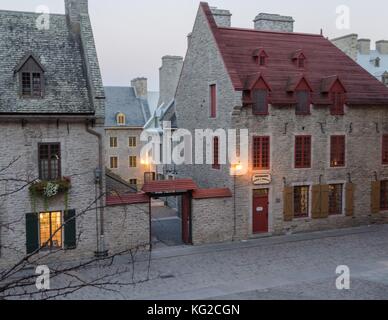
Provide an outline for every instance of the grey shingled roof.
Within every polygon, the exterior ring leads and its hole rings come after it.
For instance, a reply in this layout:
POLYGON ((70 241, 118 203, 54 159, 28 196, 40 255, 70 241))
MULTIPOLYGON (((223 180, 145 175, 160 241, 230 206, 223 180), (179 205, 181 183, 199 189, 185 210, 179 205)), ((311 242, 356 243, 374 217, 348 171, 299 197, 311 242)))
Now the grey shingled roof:
POLYGON ((126 126, 133 127, 143 127, 150 117, 150 109, 147 100, 138 98, 136 96, 134 88, 130 87, 104 87, 106 99, 105 104, 105 126, 110 127, 118 126, 116 120, 116 116, 119 112, 125 114, 126 118, 126 126))
POLYGON ((89 98, 86 75, 84 71, 82 55, 79 42, 70 32, 67 24, 65 15, 51 14, 49 30, 37 30, 36 21, 39 15, 34 13, 7 11, 0 10, 0 113, 61 114, 65 113, 78 114, 93 114, 94 110, 89 98), (32 53, 39 61, 45 69, 45 94, 43 99, 23 99, 19 98, 18 82, 14 70, 20 63, 27 53, 32 53))

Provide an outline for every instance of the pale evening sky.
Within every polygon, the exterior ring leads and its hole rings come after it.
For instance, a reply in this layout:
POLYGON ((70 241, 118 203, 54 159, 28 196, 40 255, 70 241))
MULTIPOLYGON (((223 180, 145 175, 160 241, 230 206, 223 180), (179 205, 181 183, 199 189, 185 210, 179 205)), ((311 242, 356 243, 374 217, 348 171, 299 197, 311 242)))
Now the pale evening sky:
MULTIPOLYGON (((187 43, 186 36, 192 29, 194 20, 200 1, 186 0, 89 0, 89 8, 103 77, 104 85, 129 85, 131 79, 140 76, 148 77, 150 90, 158 90, 158 70, 163 55, 185 55, 187 43)), ((388 39, 388 2, 380 0, 363 1, 355 0, 330 0, 322 1, 300 0, 287 1, 281 0, 262 1, 254 0, 210 0, 209 5, 229 10, 233 13, 232 26, 252 28, 253 24, 252 19, 260 12, 276 13, 293 16, 296 21, 295 28, 296 32, 319 33, 322 27, 324 35, 331 38, 351 33, 356 33, 363 38, 371 38, 373 42, 377 40, 388 39), (336 25, 336 8, 340 5, 347 5, 350 9, 350 30, 337 30, 336 25)), ((40 4, 49 7, 51 13, 64 13, 64 0, 0 0, 0 10, 35 11, 40 4)))

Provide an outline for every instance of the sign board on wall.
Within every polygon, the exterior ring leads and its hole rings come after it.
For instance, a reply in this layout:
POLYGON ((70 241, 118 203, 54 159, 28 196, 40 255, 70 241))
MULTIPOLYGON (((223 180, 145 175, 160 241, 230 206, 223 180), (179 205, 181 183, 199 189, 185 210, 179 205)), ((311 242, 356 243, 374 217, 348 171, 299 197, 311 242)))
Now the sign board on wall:
POLYGON ((271 174, 256 174, 252 177, 252 181, 254 185, 267 185, 271 183, 272 182, 272 178, 271 174))

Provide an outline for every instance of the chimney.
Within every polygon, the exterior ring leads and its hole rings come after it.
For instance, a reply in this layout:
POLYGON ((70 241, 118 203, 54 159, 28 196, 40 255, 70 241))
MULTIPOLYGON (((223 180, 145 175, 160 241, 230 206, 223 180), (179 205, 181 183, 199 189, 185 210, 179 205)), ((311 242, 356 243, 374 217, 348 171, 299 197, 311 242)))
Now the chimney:
POLYGON ((271 31, 289 32, 293 32, 294 28, 294 19, 290 16, 282 16, 278 14, 259 13, 254 20, 254 27, 256 30, 271 31))
POLYGON ((162 65, 159 70, 159 85, 160 89, 159 96, 159 101, 158 105, 161 105, 163 103, 167 104, 173 100, 175 96, 175 94, 182 69, 183 65, 183 58, 179 56, 163 56, 162 59, 162 65))
POLYGON ((215 7, 210 7, 210 9, 216 22, 217 26, 222 27, 231 27, 231 19, 232 15, 229 10, 219 9, 215 7))
POLYGON ((388 41, 386 40, 381 40, 376 42, 376 49, 380 54, 384 54, 387 55, 388 53, 388 41))
POLYGON ((358 44, 358 35, 356 34, 351 34, 340 37, 331 40, 331 42, 350 57, 354 60, 357 61, 358 44))
POLYGON ((359 39, 358 42, 358 50, 360 54, 370 55, 371 45, 371 40, 369 39, 359 39))
POLYGON ((147 78, 142 77, 140 78, 136 78, 131 81, 131 87, 133 87, 135 91, 136 97, 140 98, 141 99, 147 99, 148 93, 147 82, 147 78))
POLYGON ((71 26, 72 30, 77 33, 79 33, 80 29, 80 20, 81 15, 86 15, 87 17, 89 13, 88 10, 88 0, 65 0, 65 11, 68 21, 71 26))

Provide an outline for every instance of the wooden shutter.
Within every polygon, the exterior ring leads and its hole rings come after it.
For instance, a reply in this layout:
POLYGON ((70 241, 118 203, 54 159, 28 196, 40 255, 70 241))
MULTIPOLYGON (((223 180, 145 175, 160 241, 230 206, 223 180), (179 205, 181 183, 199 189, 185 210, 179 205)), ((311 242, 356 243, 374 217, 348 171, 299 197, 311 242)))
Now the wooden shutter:
POLYGON ((316 186, 312 186, 312 217, 313 219, 317 219, 321 218, 321 198, 320 200, 321 186, 319 185, 314 185, 316 186))
POLYGON ((284 221, 292 221, 294 217, 293 198, 293 188, 291 187, 285 187, 284 190, 284 197, 283 201, 284 209, 284 221))
POLYGON ((354 214, 354 184, 350 183, 347 183, 345 189, 345 208, 346 216, 353 216, 354 214))
POLYGON ((26 244, 27 254, 31 254, 38 250, 39 248, 39 225, 38 214, 34 213, 30 213, 26 214, 26 244))
POLYGON ((64 229, 64 247, 66 250, 75 249, 76 247, 76 211, 74 210, 69 210, 64 212, 64 224, 65 222, 64 229))
POLYGON ((371 185, 371 210, 372 214, 378 214, 380 211, 380 198, 381 186, 381 182, 379 181, 373 181, 371 185))
POLYGON ((329 185, 321 185, 320 192, 320 207, 321 211, 320 214, 321 218, 328 218, 329 214, 329 185))

